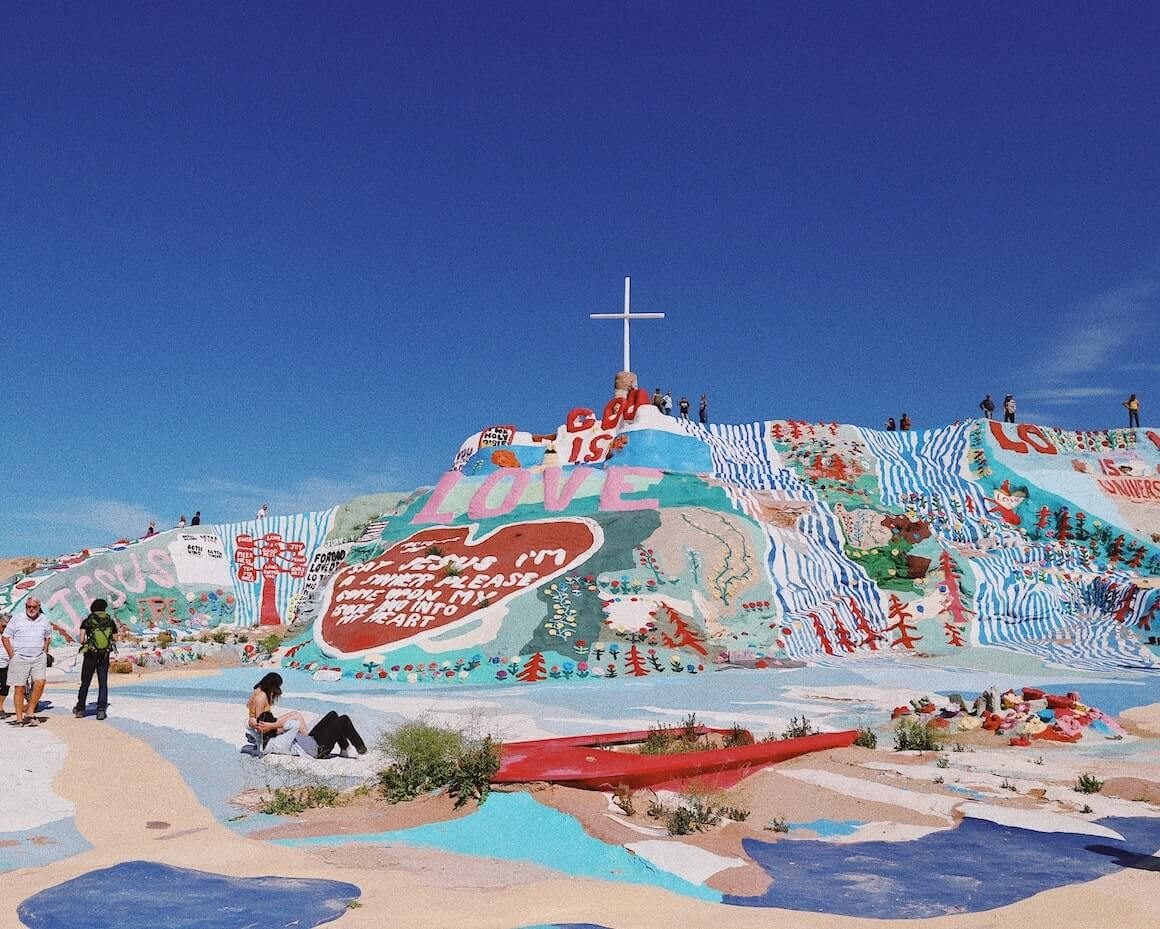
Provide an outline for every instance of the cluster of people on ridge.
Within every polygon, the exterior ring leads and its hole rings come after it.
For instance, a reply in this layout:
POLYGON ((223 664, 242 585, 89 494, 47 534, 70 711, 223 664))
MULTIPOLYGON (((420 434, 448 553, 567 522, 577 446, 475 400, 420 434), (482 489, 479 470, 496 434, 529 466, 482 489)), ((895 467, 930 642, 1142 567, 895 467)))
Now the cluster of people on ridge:
MULTIPOLYGON (((183 529, 188 526, 193 527, 199 526, 202 523, 201 510, 195 512, 193 518, 187 522, 186 516, 182 513, 176 524, 176 528, 183 529)), ((150 538, 157 533, 156 520, 151 520, 148 525, 147 529, 142 538, 150 538)))
MULTIPOLYGON (((1140 404, 1137 394, 1133 393, 1121 403, 1128 411, 1129 420, 1128 428, 1139 428, 1140 424, 1139 414, 1140 404)), ((1016 400, 1013 394, 1006 394, 1002 404, 1003 421, 1007 423, 1015 423, 1017 406, 1016 400)), ((893 417, 888 418, 885 425, 886 431, 909 431, 911 427, 911 421, 907 413, 903 412, 900 421, 896 422, 893 417)), ((979 402, 979 407, 985 419, 992 419, 996 410, 996 404, 989 393, 979 402)))
MULTIPOLYGON (((662 392, 657 386, 651 399, 652 404, 665 415, 673 415, 673 402, 671 392, 667 391, 662 392)), ((701 425, 708 425, 708 404, 707 395, 703 393, 700 396, 698 411, 698 419, 701 425)), ((681 419, 688 420, 690 412, 690 402, 686 396, 682 396, 678 403, 678 414, 681 419)))

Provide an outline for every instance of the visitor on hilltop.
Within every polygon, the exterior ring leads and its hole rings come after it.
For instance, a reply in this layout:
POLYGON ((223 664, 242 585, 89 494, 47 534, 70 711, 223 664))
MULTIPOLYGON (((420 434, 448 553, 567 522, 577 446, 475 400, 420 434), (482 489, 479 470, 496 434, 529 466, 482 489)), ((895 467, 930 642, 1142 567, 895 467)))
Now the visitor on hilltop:
POLYGON ((654 392, 651 402, 658 410, 663 410, 663 398, 661 390, 658 386, 654 392))
POLYGON ((706 394, 702 393, 700 396, 699 409, 699 422, 703 425, 707 425, 709 421, 708 418, 708 402, 706 394))
MULTIPOLYGON (((10 689, 8 682, 9 659, 6 649, 0 647, 0 719, 6 719, 12 715, 4 710, 10 689)), ((10 618, 5 614, 0 613, 0 636, 2 636, 10 618)))
POLYGON ((327 758, 337 746, 342 757, 354 757, 354 753, 361 755, 367 753, 367 747, 348 716, 330 711, 307 732, 307 722, 300 712, 292 710, 277 717, 272 710, 282 694, 283 677, 275 671, 263 676, 254 687, 247 703, 248 727, 260 741, 260 747, 265 753, 284 754, 302 753, 310 757, 327 758))
POLYGON ((34 726, 38 724, 34 714, 44 690, 48 663, 48 653, 52 632, 48 619, 42 614, 40 601, 30 597, 25 603, 25 610, 10 619, 0 640, 9 662, 9 678, 13 681, 15 718, 8 723, 17 726, 34 726), (31 691, 26 699, 26 687, 31 680, 31 691))
POLYGON ((690 404, 687 397, 682 396, 679 402, 679 406, 680 418, 687 421, 689 417, 690 404))
POLYGON ((901 431, 910 431, 911 427, 911 421, 907 413, 903 412, 899 423, 901 431))
POLYGON ((201 523, 201 511, 196 511, 191 521, 190 526, 199 526, 201 523))
POLYGON ((886 422, 885 427, 886 431, 896 431, 897 427, 895 419, 891 416, 886 422))
POLYGON ((80 652, 82 656, 82 668, 77 700, 72 713, 76 718, 85 718, 88 692, 95 672, 98 682, 98 694, 96 710, 96 719, 106 720, 108 701, 108 674, 111 653, 116 650, 118 627, 116 621, 108 612, 108 603, 103 599, 99 598, 92 601, 89 614, 80 626, 80 652))
POLYGON ((177 524, 177 528, 183 529, 187 526, 186 517, 182 513, 177 524))
POLYGON ((995 408, 994 402, 990 394, 988 392, 979 404, 979 408, 983 413, 985 419, 992 419, 995 408))
POLYGON ((662 398, 661 411, 666 415, 671 415, 673 407, 673 403, 671 393, 666 390, 662 398))
POLYGON ((260 520, 265 519, 268 513, 268 504, 263 503, 255 515, 255 519, 260 520))
POLYGON ((1129 417, 1129 428, 1139 428, 1140 424, 1139 413, 1139 401, 1134 393, 1121 404, 1127 408, 1129 417))
POLYGON ((1003 410, 1004 416, 1003 421, 1006 423, 1016 423, 1016 402, 1013 395, 1009 394, 1004 397, 1003 410))
POLYGON ((148 525, 147 530, 143 537, 144 538, 150 538, 156 534, 156 521, 151 520, 148 525))

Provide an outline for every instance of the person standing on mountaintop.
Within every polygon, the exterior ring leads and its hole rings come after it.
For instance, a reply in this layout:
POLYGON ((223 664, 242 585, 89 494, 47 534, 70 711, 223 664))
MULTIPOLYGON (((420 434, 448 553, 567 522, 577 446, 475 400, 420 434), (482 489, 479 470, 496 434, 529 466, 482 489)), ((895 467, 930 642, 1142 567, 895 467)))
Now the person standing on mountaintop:
POLYGON ((699 423, 703 425, 708 425, 708 402, 706 394, 702 393, 700 396, 699 409, 699 423))
POLYGON ((903 412, 899 423, 901 431, 909 431, 911 428, 911 421, 907 413, 903 412))
POLYGON ((993 418, 993 414, 995 409, 995 404, 990 394, 988 393, 979 404, 979 408, 983 412, 984 418, 989 419, 993 418))
POLYGON ((666 415, 671 415, 673 406, 672 398, 670 392, 666 390, 662 398, 661 411, 666 415))
POLYGON ((51 626, 41 610, 41 604, 38 599, 30 598, 25 602, 25 611, 11 618, 0 639, 0 643, 7 654, 9 662, 9 673, 14 691, 14 704, 16 719, 8 721, 10 725, 23 726, 37 726, 35 711, 44 690, 46 677, 48 652, 52 634, 51 626), (30 678, 32 686, 26 700, 26 688, 30 678))
POLYGON ((680 418, 687 421, 689 417, 690 404, 687 397, 682 396, 679 402, 679 406, 680 418))
POLYGON ((187 523, 186 518, 182 513, 177 524, 177 528, 182 529, 186 528, 187 523))
POLYGON ((889 417, 885 425, 886 431, 896 431, 897 428, 895 420, 893 417, 889 417))
POLYGON ((1014 396, 1010 394, 1005 396, 1003 405, 1004 423, 1016 423, 1016 402, 1014 396))
POLYGON ((151 520, 148 525, 144 538, 149 538, 156 534, 156 522, 151 520))
POLYGON ((255 515, 255 520, 261 520, 265 519, 268 513, 268 504, 263 503, 255 515))
POLYGON ((663 398, 661 390, 658 386, 654 391, 651 402, 658 410, 663 410, 663 398))
POLYGON ((118 631, 116 620, 107 612, 108 604, 104 599, 99 598, 92 601, 89 614, 80 626, 80 652, 83 657, 79 691, 73 713, 75 717, 82 718, 86 715, 87 697, 94 673, 98 682, 98 693, 96 719, 102 720, 106 719, 108 700, 108 678, 110 655, 116 648, 116 638, 118 631))
POLYGON ((199 526, 201 523, 201 515, 200 511, 196 511, 191 521, 190 526, 199 526))
POLYGON ((1139 401, 1133 392, 1128 399, 1121 404, 1127 408, 1129 416, 1129 428, 1139 428, 1140 424, 1139 413, 1139 401))

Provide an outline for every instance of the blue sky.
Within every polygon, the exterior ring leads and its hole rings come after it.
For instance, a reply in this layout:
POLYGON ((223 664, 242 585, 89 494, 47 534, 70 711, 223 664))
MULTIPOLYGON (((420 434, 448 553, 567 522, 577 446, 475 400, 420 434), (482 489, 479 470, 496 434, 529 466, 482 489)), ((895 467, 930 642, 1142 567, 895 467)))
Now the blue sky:
POLYGON ((951 5, 941 4, 501 4, 499 12, 466 5, 11 2, 0 7, 0 317, 4 322, 0 555, 49 554, 105 542, 200 509, 209 522, 248 517, 264 501, 277 513, 327 506, 360 493, 433 484, 465 437, 492 422, 549 432, 573 406, 602 406, 621 361, 620 325, 587 317, 620 309, 624 275, 632 275, 634 309, 669 315, 634 327, 633 366, 645 386, 709 397, 712 418, 732 422, 789 417, 874 425, 906 409, 919 428, 973 416, 982 393, 1016 393, 1023 418, 1077 429, 1126 425, 1121 399, 1140 393, 1145 424, 1158 421, 1160 286, 1160 9, 1153 4, 951 5))

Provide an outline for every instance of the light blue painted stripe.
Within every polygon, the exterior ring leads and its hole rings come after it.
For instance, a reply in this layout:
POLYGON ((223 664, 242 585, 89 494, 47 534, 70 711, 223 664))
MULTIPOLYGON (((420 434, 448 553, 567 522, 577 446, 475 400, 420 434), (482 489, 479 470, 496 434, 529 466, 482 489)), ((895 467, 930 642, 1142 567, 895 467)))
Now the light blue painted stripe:
POLYGON ((467 855, 533 863, 577 877, 659 887, 687 896, 712 902, 720 902, 723 894, 710 888, 692 883, 654 866, 618 845, 610 845, 590 837, 575 818, 539 803, 528 795, 493 793, 475 812, 463 818, 401 830, 361 835, 339 835, 279 840, 274 843, 289 846, 333 846, 353 844, 404 845, 435 848, 467 855))

